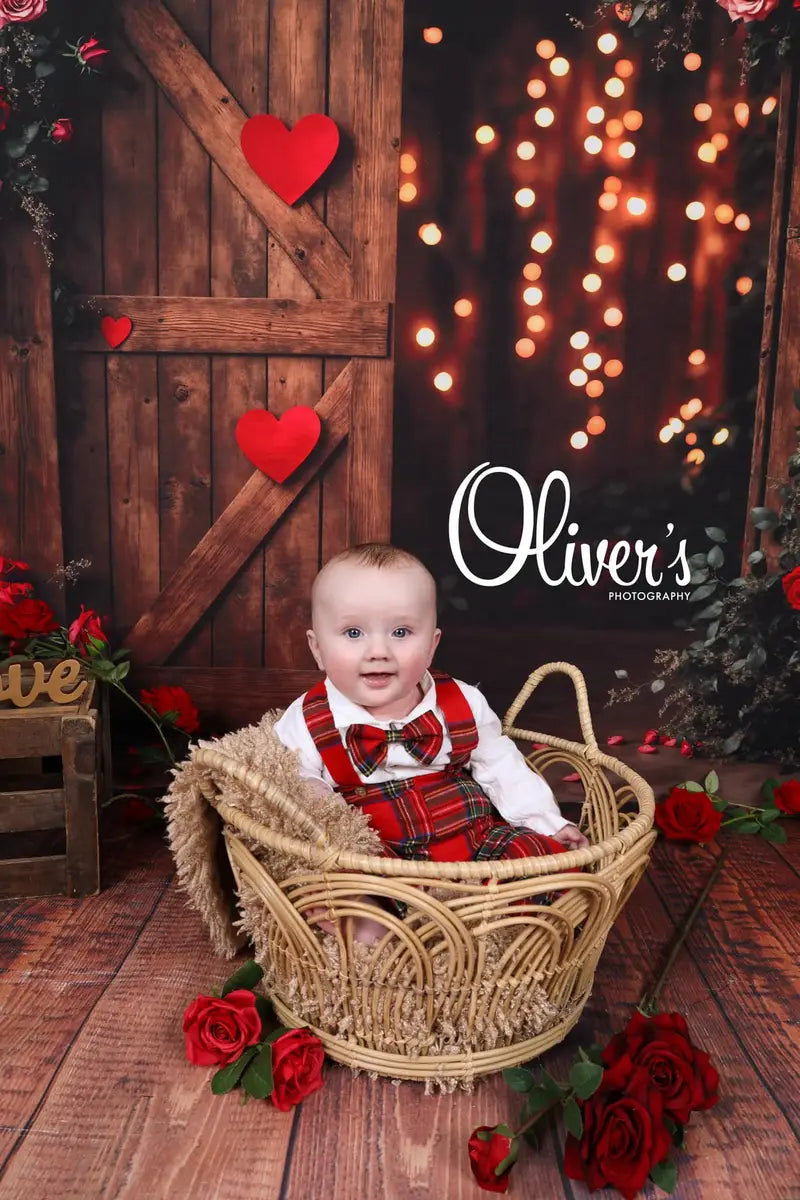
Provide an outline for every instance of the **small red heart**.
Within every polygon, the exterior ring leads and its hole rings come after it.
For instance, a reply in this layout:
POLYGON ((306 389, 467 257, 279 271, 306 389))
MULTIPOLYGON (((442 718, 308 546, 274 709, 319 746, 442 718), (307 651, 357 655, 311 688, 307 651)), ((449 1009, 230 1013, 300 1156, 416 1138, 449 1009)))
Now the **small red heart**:
POLYGON ((305 404, 288 409, 280 418, 263 409, 248 410, 239 420, 236 427, 236 439, 240 449, 254 466, 275 481, 281 484, 302 464, 312 451, 319 439, 321 431, 320 419, 315 409, 305 404))
POLYGON ((246 161, 259 177, 288 204, 294 204, 321 176, 333 160, 339 145, 339 132, 336 123, 325 114, 309 114, 298 120, 290 131, 278 117, 266 114, 258 114, 248 119, 241 130, 240 142, 246 161))
POLYGON ((132 321, 127 315, 116 319, 110 316, 104 316, 100 322, 101 331, 109 346, 113 349, 118 348, 130 335, 132 328, 132 321))

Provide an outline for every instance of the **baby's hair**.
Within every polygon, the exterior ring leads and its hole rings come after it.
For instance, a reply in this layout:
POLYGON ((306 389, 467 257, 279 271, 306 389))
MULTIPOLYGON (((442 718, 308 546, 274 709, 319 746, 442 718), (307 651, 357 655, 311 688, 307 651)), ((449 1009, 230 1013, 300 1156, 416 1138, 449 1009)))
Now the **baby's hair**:
POLYGON ((429 570, 419 558, 410 552, 387 543, 371 542, 356 545, 341 551, 326 562, 317 575, 312 588, 312 606, 318 582, 323 573, 331 566, 344 562, 350 562, 380 569, 384 568, 417 566, 429 577, 436 595, 436 582, 429 570))

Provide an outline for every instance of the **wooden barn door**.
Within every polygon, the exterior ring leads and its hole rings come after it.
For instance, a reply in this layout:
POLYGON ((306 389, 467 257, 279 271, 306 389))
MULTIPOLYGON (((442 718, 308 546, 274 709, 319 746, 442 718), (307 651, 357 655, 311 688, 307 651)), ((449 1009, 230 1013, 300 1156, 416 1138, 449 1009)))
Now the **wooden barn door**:
POLYGON ((185 683, 201 709, 233 724, 254 717, 270 704, 284 704, 317 677, 305 642, 310 584, 321 562, 350 543, 389 537, 392 454, 392 303, 394 296, 402 50, 402 0, 127 0, 121 8, 124 42, 118 48, 130 86, 103 110, 103 165, 93 212, 88 178, 73 229, 82 229, 87 260, 72 250, 70 264, 103 313, 132 318, 133 332, 118 352, 110 352, 98 333, 73 341, 60 357, 62 492, 77 499, 65 507, 65 553, 107 560, 114 622, 149 680, 185 683), (327 112, 342 135, 338 155, 309 200, 290 208, 259 179, 243 158, 238 135, 247 116, 268 111, 291 126, 306 113, 327 112), (322 440, 306 463, 282 486, 253 470, 234 442, 237 419, 248 409, 266 407, 278 416, 297 404, 314 405, 322 419, 322 440), (106 488, 108 532, 97 514, 106 488), (104 236, 92 238, 92 216, 104 236))

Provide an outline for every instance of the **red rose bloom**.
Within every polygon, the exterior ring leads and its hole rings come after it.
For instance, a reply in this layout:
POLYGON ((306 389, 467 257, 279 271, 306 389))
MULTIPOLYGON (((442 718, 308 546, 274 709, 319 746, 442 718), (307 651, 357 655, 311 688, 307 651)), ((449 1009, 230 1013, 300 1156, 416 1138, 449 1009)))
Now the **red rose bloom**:
POLYGON ((623 1032, 613 1037, 603 1053, 602 1062, 605 1067, 611 1067, 626 1055, 635 1068, 644 1068, 648 1073, 651 1087, 662 1094, 664 1114, 680 1124, 686 1124, 692 1111, 710 1108, 717 1103, 718 1073, 711 1064, 709 1055, 692 1044, 684 1017, 678 1013, 660 1013, 650 1019, 636 1011, 623 1032))
POLYGON ((791 779, 774 789, 774 798, 776 806, 787 815, 800 815, 800 779, 791 779))
POLYGON ((508 1190, 510 1173, 513 1163, 499 1176, 495 1173, 496 1169, 509 1155, 513 1140, 507 1135, 497 1132, 497 1127, 480 1126, 473 1131, 468 1144, 471 1170, 479 1186, 485 1190, 504 1194, 508 1190), (480 1133, 487 1133, 491 1135, 488 1139, 480 1138, 480 1133))
POLYGON ((29 595, 33 590, 33 585, 27 582, 12 582, 10 583, 0 584, 0 605, 10 604, 13 605, 20 597, 29 595))
POLYGON ((27 563, 5 557, 0 554, 0 576, 15 570, 28 570, 29 567, 27 563))
POLYGON ((22 597, 12 604, 0 604, 0 633, 16 640, 26 639, 35 635, 51 632, 58 628, 53 612, 44 601, 22 597))
POLYGON ((633 1200, 639 1190, 644 1187, 651 1169, 666 1156, 671 1146, 671 1137, 663 1122, 663 1102, 661 1092, 651 1089, 647 1070, 641 1069, 631 1070, 631 1060, 626 1055, 605 1071, 600 1088, 582 1104, 583 1132, 580 1140, 568 1134, 565 1148, 564 1169, 569 1178, 586 1182, 590 1190, 610 1186, 614 1187, 628 1200, 633 1200))
POLYGON ((88 640, 90 636, 97 638, 107 643, 108 640, 102 628, 101 619, 93 609, 86 610, 82 604, 80 615, 73 621, 68 630, 68 640, 82 653, 86 651, 88 646, 88 640))
POLYGON ((691 792, 684 788, 674 787, 664 801, 656 805, 655 822, 664 835, 671 839, 705 843, 711 840, 718 832, 722 821, 721 813, 714 808, 708 795, 704 792, 691 792))
POLYGON ((73 125, 71 120, 67 118, 61 118, 54 122, 50 129, 50 136, 52 141, 56 143, 64 143, 70 141, 73 135, 73 125))
POLYGON ((4 131, 7 127, 9 117, 11 113, 11 107, 6 100, 0 97, 0 132, 4 131))
POLYGON ((102 58, 110 52, 101 45, 96 37, 91 37, 80 44, 77 48, 77 56, 82 66, 87 67, 92 65, 96 66, 102 58))
POLYGON ((790 607, 800 612, 800 566, 798 566, 782 578, 782 584, 785 595, 790 607))
POLYGON ((140 694, 141 703, 150 707, 156 714, 163 716, 170 712, 178 714, 174 717, 174 725, 188 733, 194 732, 199 727, 199 716, 198 711, 185 689, 179 686, 165 685, 160 685, 150 690, 142 690, 140 694))
POLYGON ((287 1111, 323 1086, 322 1071, 324 1059, 324 1050, 320 1039, 305 1028, 290 1029, 272 1043, 272 1057, 273 1091, 270 1097, 275 1107, 282 1111, 287 1111))
POLYGON ((196 1065, 224 1067, 239 1058, 246 1047, 257 1044, 262 1035, 262 1023, 255 1004, 254 994, 248 989, 236 989, 223 998, 201 995, 185 1009, 183 1024, 187 1059, 196 1065))
POLYGON ((28 22, 38 19, 47 11, 47 0, 0 0, 0 29, 10 23, 17 23, 28 22))

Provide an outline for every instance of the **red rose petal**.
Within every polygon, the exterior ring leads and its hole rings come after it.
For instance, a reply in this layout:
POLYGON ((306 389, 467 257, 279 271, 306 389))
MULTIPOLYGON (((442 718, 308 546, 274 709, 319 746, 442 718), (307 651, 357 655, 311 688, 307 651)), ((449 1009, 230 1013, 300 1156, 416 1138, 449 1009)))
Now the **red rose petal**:
POLYGON ((576 782, 580 782, 581 778, 580 774, 577 772, 573 772, 562 777, 562 781, 571 783, 576 782))
POLYGON ((610 746, 623 744, 625 741, 624 735, 611 735, 606 739, 606 744, 610 746))
POLYGON ((666 746, 671 748, 677 746, 677 738, 673 737, 665 737, 661 739, 661 743, 666 746))
POLYGON ((683 757, 693 757, 694 752, 691 745, 688 741, 684 740, 681 745, 680 752, 683 757))
POLYGON ((533 743, 531 747, 535 750, 544 750, 551 748, 547 744, 541 743, 533 743))
POLYGON ((639 753, 648 754, 654 754, 658 752, 658 749, 656 745, 646 743, 639 746, 637 749, 639 753))
POLYGON ((644 734, 643 743, 646 745, 652 745, 657 743, 659 736, 658 731, 654 729, 650 729, 644 734))

